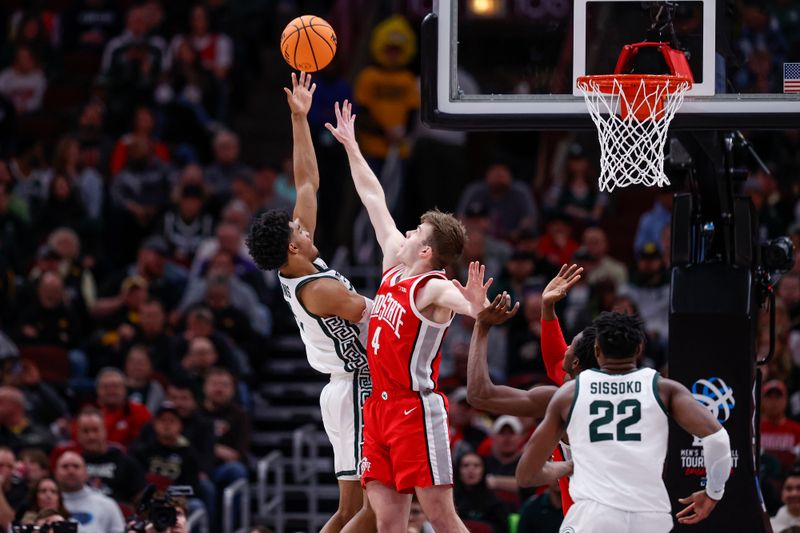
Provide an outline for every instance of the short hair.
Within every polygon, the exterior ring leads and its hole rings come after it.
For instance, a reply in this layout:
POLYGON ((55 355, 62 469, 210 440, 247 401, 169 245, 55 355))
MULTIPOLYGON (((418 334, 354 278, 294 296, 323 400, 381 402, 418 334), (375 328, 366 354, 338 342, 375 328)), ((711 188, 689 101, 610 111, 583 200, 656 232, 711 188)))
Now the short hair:
POLYGON ((124 382, 126 378, 125 374, 119 369, 115 367, 105 367, 99 371, 96 378, 96 382, 97 386, 107 375, 113 375, 117 376, 124 382))
POLYGON ((590 325, 583 330, 577 341, 573 340, 574 345, 573 350, 580 366, 581 370, 597 368, 598 364, 594 348, 597 336, 597 331, 595 327, 590 325))
POLYGON ((291 235, 291 230, 289 224, 291 220, 290 216, 285 210, 273 209, 262 214, 252 223, 245 241, 251 256, 258 266, 264 270, 275 270, 288 262, 288 247, 291 235))
POLYGON ((596 329, 597 341, 605 357, 612 359, 625 359, 635 356, 644 338, 643 323, 639 316, 606 311, 601 313, 592 323, 596 329))
POLYGON ((432 258, 432 267, 438 269, 442 269, 454 263, 461 255, 466 238, 466 231, 462 223, 450 213, 446 213, 435 209, 425 212, 420 219, 420 223, 428 223, 433 227, 429 242, 424 243, 431 247, 433 253, 432 258))
POLYGON ((47 454, 43 450, 36 448, 26 448, 21 451, 20 456, 21 459, 27 459, 29 462, 37 464, 44 470, 49 472, 50 468, 50 462, 47 454))

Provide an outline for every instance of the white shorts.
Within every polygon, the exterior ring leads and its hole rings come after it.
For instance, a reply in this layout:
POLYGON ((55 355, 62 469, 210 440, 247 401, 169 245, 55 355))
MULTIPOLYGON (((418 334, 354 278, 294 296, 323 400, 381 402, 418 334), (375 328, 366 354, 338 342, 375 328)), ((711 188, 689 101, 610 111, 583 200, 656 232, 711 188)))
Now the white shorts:
POLYGON ((364 368, 349 374, 332 375, 329 382, 321 392, 320 403, 323 425, 333 448, 335 476, 340 480, 360 480, 357 469, 362 457, 363 437, 363 418, 362 413, 364 403, 371 393, 371 381, 368 369, 364 368))
POLYGON ((566 515, 558 533, 667 533, 673 529, 673 520, 671 514, 667 512, 628 512, 588 500, 581 500, 573 504, 566 515))

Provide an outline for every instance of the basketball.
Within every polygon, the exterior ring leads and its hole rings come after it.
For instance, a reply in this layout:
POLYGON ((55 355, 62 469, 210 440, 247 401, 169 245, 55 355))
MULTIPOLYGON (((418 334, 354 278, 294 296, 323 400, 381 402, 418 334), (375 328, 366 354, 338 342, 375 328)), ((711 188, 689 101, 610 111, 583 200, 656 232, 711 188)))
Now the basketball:
POLYGON ((289 23, 281 34, 280 45, 282 55, 288 64, 294 69, 306 72, 316 72, 327 66, 335 55, 337 44, 336 34, 330 24, 321 18, 313 15, 305 15, 296 18, 289 23))

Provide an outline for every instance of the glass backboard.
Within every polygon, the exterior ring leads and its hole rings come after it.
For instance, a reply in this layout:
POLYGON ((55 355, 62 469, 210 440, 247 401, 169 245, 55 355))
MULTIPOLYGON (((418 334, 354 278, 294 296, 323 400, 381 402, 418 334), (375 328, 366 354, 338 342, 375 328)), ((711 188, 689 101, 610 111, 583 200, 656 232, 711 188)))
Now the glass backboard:
MULTIPOLYGON (((423 119, 433 126, 475 129, 571 129, 592 127, 582 98, 576 88, 575 78, 583 74, 612 74, 623 45, 648 40, 670 41, 686 53, 695 81, 671 127, 681 129, 728 129, 747 128, 780 129, 800 127, 800 2, 793 0, 772 0, 768 2, 721 0, 680 0, 672 2, 646 2, 629 0, 441 0, 434 4, 434 13, 423 21, 422 48, 423 119)), ((662 66, 652 57, 640 60, 636 72, 657 73, 662 66)))

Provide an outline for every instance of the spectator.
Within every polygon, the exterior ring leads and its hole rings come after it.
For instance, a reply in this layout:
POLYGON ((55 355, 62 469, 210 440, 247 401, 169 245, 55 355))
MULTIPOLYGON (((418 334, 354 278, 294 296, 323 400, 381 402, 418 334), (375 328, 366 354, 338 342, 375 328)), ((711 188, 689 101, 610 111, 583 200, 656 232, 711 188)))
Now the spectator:
POLYGON ((165 311, 162 304, 156 299, 150 298, 143 303, 140 308, 140 323, 130 343, 141 346, 147 350, 155 364, 155 371, 162 374, 168 374, 172 371, 173 351, 173 338, 167 328, 165 311))
POLYGON ((8 167, 13 179, 13 194, 25 202, 30 219, 36 219, 47 195, 47 183, 50 172, 45 162, 43 145, 40 141, 27 137, 16 139, 14 157, 9 161, 8 167))
POLYGON ((458 262, 459 279, 466 279, 467 267, 470 261, 479 260, 486 268, 486 277, 497 278, 501 273, 503 266, 512 254, 512 248, 507 242, 497 239, 491 235, 489 212, 488 208, 480 202, 475 202, 466 206, 462 220, 467 233, 467 237, 461 257, 458 262))
POLYGON ((272 209, 283 209, 291 213, 294 203, 294 197, 279 187, 278 175, 274 168, 267 166, 263 166, 253 174, 253 187, 255 198, 252 205, 248 205, 252 212, 255 214, 272 209))
POLYGON ((408 533, 435 533, 431 523, 428 521, 424 511, 415 494, 413 495, 409 515, 408 533))
POLYGON ((209 187, 211 196, 217 209, 228 201, 231 195, 231 187, 234 177, 239 174, 252 172, 250 168, 239 161, 240 151, 239 137, 231 131, 223 130, 216 134, 213 141, 214 163, 205 169, 205 182, 209 187))
POLYGON ((125 533, 125 528, 124 518, 116 502, 100 493, 89 488, 86 484, 88 477, 86 465, 82 457, 74 452, 65 452, 58 460, 56 464, 55 478, 63 494, 64 506, 71 514, 73 519, 79 522, 80 533, 125 533))
POLYGON ((31 49, 26 46, 19 46, 16 51, 13 64, 0 72, 0 93, 10 100, 19 115, 29 114, 41 110, 43 99, 47 86, 45 75, 31 49))
POLYGON ((212 111, 220 121, 225 121, 227 117, 227 102, 229 90, 229 77, 234 61, 234 49, 232 40, 225 34, 210 31, 209 10, 204 4, 194 5, 191 11, 189 25, 191 32, 187 35, 177 35, 173 40, 170 46, 170 55, 173 61, 177 58, 181 45, 187 42, 198 55, 203 69, 212 74, 215 81, 218 100, 212 111))
POLYGON ((796 527, 800 527, 800 470, 796 466, 788 474, 784 481, 781 494, 781 499, 784 505, 779 509, 775 516, 771 518, 772 531, 781 532, 790 528, 796 527))
MULTIPOLYGON (((110 195, 114 205, 117 209, 115 225, 120 233, 115 236, 118 237, 134 239, 127 248, 138 243, 142 237, 151 233, 162 210, 169 205, 171 184, 165 166, 152 156, 152 146, 147 140, 138 138, 132 141, 128 147, 128 158, 125 168, 113 177, 110 189, 110 195)), ((121 243, 115 240, 114 244, 118 247, 121 243)))
POLYGON ((503 504, 487 486, 483 459, 478 454, 471 452, 466 452, 456 462, 456 473, 453 496, 457 513, 462 520, 480 522, 491 527, 493 533, 508 533, 508 512, 503 504))
POLYGON ((651 209, 642 214, 639 220, 634 240, 634 253, 638 255, 641 253, 647 243, 658 243, 664 228, 670 224, 672 212, 673 192, 668 189, 657 189, 654 203, 651 209))
POLYGON ((55 425, 60 428, 66 427, 66 421, 69 416, 69 410, 67 404, 53 386, 42 381, 38 365, 33 360, 25 358, 19 361, 19 372, 7 377, 4 384, 15 387, 23 392, 26 411, 26 417, 30 419, 49 426, 55 425))
POLYGON ((450 439, 453 457, 457 459, 463 453, 470 451, 485 455, 491 443, 488 433, 473 407, 468 404, 466 387, 459 387, 448 395, 450 410, 448 419, 450 426, 450 439))
POLYGON ((101 218, 105 190, 102 176, 95 167, 86 164, 82 161, 81 146, 79 141, 76 137, 68 136, 61 139, 56 146, 53 167, 54 172, 66 176, 78 190, 87 215, 91 219, 95 221, 101 218))
POLYGON ((104 130, 105 108, 102 102, 98 100, 91 100, 81 108, 76 131, 73 133, 80 143, 81 149, 81 161, 84 166, 95 170, 104 176, 106 176, 111 152, 114 145, 114 139, 104 130))
POLYGON ((508 339, 507 362, 511 383, 518 385, 521 379, 525 385, 532 380, 536 382, 542 381, 546 375, 544 363, 541 353, 541 322, 541 311, 542 293, 538 290, 526 290, 521 299, 521 313, 508 322, 508 339))
POLYGON ((122 34, 112 39, 106 46, 102 58, 101 71, 108 85, 113 122, 124 123, 130 112, 137 104, 149 102, 164 65, 165 42, 160 37, 147 35, 147 21, 144 6, 134 6, 129 10, 126 20, 126 29, 122 34))
POLYGON ((216 368, 208 372, 204 385, 204 414, 214 423, 214 454, 217 466, 211 477, 218 488, 222 489, 238 479, 247 478, 247 458, 250 435, 250 424, 248 415, 243 409, 234 403, 236 392, 236 382, 234 376, 226 369, 216 368))
POLYGON ((800 446, 800 423, 790 420, 786 417, 787 399, 787 390, 785 384, 781 381, 775 379, 765 382, 762 388, 761 415, 760 429, 762 453, 772 455, 778 459, 784 471, 788 471, 798 459, 797 451, 800 446))
POLYGON ((524 426, 518 417, 503 415, 496 420, 492 427, 492 438, 491 453, 484 458, 484 464, 486 476, 486 485, 490 489, 513 510, 518 510, 520 502, 520 496, 530 495, 533 491, 524 491, 516 484, 516 468, 520 458, 524 441, 524 426))
POLYGON ((27 486, 31 488, 35 485, 42 479, 51 475, 50 468, 50 464, 48 456, 43 450, 30 448, 22 450, 20 454, 20 460, 24 474, 24 479, 27 486))
MULTIPOLYGON (((207 272, 204 278, 193 281, 186 290, 178 310, 182 312, 189 308, 206 300, 213 280, 227 285, 228 299, 231 306, 246 316, 250 327, 262 335, 270 335, 271 314, 268 308, 259 302, 258 296, 252 286, 243 281, 235 275, 235 268, 234 259, 228 251, 220 250, 212 258, 208 266, 207 272)), ((215 319, 219 320, 220 316, 215 312, 215 319)))
POLYGON ((0 526, 7 529, 14 518, 16 512, 23 507, 26 501, 28 489, 24 480, 14 473, 16 458, 15 454, 10 448, 4 447, 0 447, 0 490, 0 522, 0 526))
POLYGON ((42 275, 38 281, 35 300, 31 302, 20 312, 18 340, 20 345, 60 348, 66 351, 77 347, 80 340, 80 317, 75 310, 66 305, 63 281, 57 274, 48 271, 42 275))
POLYGON ((37 241, 41 241, 56 228, 65 227, 72 229, 77 232, 82 233, 88 229, 85 225, 86 209, 81 196, 81 192, 65 173, 56 173, 50 182, 48 194, 41 213, 37 219, 36 235, 37 241))
POLYGON ((604 280, 608 280, 612 282, 616 288, 622 287, 628 280, 628 274, 624 264, 608 255, 608 241, 606 233, 600 226, 589 226, 584 230, 582 238, 582 244, 594 264, 591 272, 585 276, 589 284, 593 285, 604 280))
POLYGON ((464 217, 468 205, 480 205, 489 210, 491 234, 497 238, 509 241, 515 241, 522 229, 536 227, 538 214, 529 189, 524 183, 514 179, 511 169, 507 164, 500 162, 495 162, 488 167, 484 176, 484 180, 468 186, 462 194, 458 208, 458 216, 464 217))
POLYGON ((207 376, 211 370, 219 361, 219 356, 215 346, 207 337, 195 337, 187 340, 187 351, 180 360, 180 367, 174 375, 178 375, 182 379, 184 379, 192 385, 192 390, 198 397, 202 397, 203 385, 207 376))
POLYGON ((174 405, 169 402, 165 402, 156 411, 153 421, 153 428, 155 432, 155 442, 143 444, 140 440, 134 449, 133 453, 145 473, 145 481, 162 489, 172 484, 192 486, 197 494, 198 488, 199 462, 192 445, 182 434, 182 421, 174 405))
POLYGON ((164 398, 164 390, 161 384, 154 378, 153 367, 149 353, 145 347, 134 344, 128 351, 125 363, 126 384, 128 392, 128 399, 146 406, 148 411, 153 412, 162 402, 164 398))
POLYGON ((570 264, 575 253, 579 246, 573 239, 572 232, 573 229, 571 217, 560 213, 553 213, 548 219, 545 225, 545 234, 538 239, 536 245, 536 251, 537 255, 545 260, 555 269, 564 264, 570 264))
POLYGON ((68 303, 77 307, 83 312, 84 308, 88 309, 95 303, 97 292, 95 277, 90 269, 94 259, 90 254, 82 255, 81 242, 76 232, 68 228, 61 228, 55 229, 48 237, 46 244, 56 252, 60 259, 57 270, 64 281, 66 294, 68 303))
POLYGON ((42 16, 35 9, 23 13, 16 25, 16 29, 13 41, 7 42, 2 51, 2 58, 0 58, 0 65, 7 66, 13 61, 17 51, 22 47, 28 48, 33 56, 39 60, 47 73, 51 76, 61 71, 60 59, 56 50, 52 45, 50 36, 46 30, 42 16))
POLYGON ((602 217, 608 202, 608 194, 597 191, 596 176, 591 176, 591 166, 588 157, 583 149, 577 142, 570 146, 566 166, 566 175, 564 185, 559 192, 556 209, 571 217, 574 221, 582 225, 598 223, 602 217))
POLYGON ((19 453, 22 449, 35 448, 49 453, 54 444, 54 438, 51 432, 26 416, 24 401, 24 396, 20 390, 13 387, 3 386, 0 390, 0 445, 11 448, 15 453, 19 453))
POLYGON ((413 118, 420 105, 419 88, 414 74, 408 65, 416 54, 416 35, 406 19, 399 15, 395 15, 377 24, 373 31, 370 44, 370 52, 377 65, 369 65, 358 73, 354 85, 354 103, 363 110, 362 119, 358 126, 358 138, 362 151, 376 174, 381 176, 383 164, 392 148, 396 148, 400 157, 405 160, 410 154, 410 136, 406 126, 414 123, 413 118))
POLYGON ((170 153, 167 145, 156 139, 154 135, 155 125, 155 118, 152 111, 147 106, 139 106, 134 113, 132 130, 120 138, 114 146, 110 162, 109 171, 111 176, 117 176, 127 165, 130 155, 130 148, 134 141, 138 140, 147 142, 151 148, 153 154, 161 163, 170 164, 170 153))
POLYGON ((561 492, 558 480, 554 480, 550 483, 546 492, 537 496, 531 496, 521 507, 519 513, 520 517, 517 531, 529 533, 558 533, 564 517, 562 507, 561 492))
POLYGON ((178 304, 186 282, 185 272, 179 267, 166 261, 169 255, 168 245, 161 236, 154 236, 145 240, 139 248, 135 263, 128 266, 110 275, 100 289, 100 297, 92 310, 92 314, 99 318, 106 317, 118 311, 122 306, 123 302, 120 290, 124 280, 132 276, 141 277, 147 284, 147 293, 162 303, 166 309, 171 310, 178 304))
POLYGON ((547 269, 543 261, 539 261, 535 253, 519 249, 515 249, 505 264, 502 271, 496 280, 496 286, 492 290, 498 294, 504 291, 508 292, 513 301, 521 301, 526 292, 534 288, 545 285, 547 269))
POLYGON ((112 366, 119 368, 123 366, 124 348, 130 345, 140 323, 141 307, 147 299, 148 284, 146 280, 140 276, 134 275, 123 280, 118 297, 99 300, 94 310, 100 326, 96 331, 93 341, 89 347, 93 368, 112 366), (111 314, 101 315, 97 309, 103 309, 111 314), (112 309, 110 305, 119 306, 112 309))
POLYGON ((205 189, 200 185, 188 184, 179 187, 179 197, 176 205, 172 210, 165 212, 162 223, 162 233, 171 251, 171 259, 185 267, 189 267, 201 242, 213 236, 214 218, 204 209, 205 199, 205 189))
POLYGON ((131 505, 137 495, 144 487, 144 480, 143 475, 137 463, 132 459, 116 444, 110 445, 107 438, 107 434, 102 413, 94 408, 86 408, 78 415, 76 436, 77 440, 77 447, 64 451, 76 451, 82 455, 86 463, 89 486, 120 503, 131 505))
POLYGON ((18 215, 10 210, 10 203, 12 199, 11 186, 7 183, 0 183, 0 226, 5 229, 0 235, 0 247, 3 251, 2 260, 5 265, 5 270, 18 274, 23 273, 25 262, 28 255, 26 247, 28 232, 28 224, 18 215))
POLYGON ((57 511, 59 515, 65 519, 70 518, 70 514, 64 505, 64 500, 63 495, 58 485, 54 479, 48 475, 43 477, 33 484, 27 499, 27 504, 22 512, 22 516, 20 523, 24 524, 29 523, 34 523, 37 515, 42 511, 48 509, 57 511))
POLYGON ((108 440, 119 443, 127 447, 134 441, 139 434, 143 425, 152 417, 145 406, 127 399, 124 374, 117 369, 107 368, 100 371, 97 377, 97 405, 103 414, 108 440))
POLYGON ((669 277, 658 245, 654 242, 647 242, 638 250, 636 268, 628 283, 620 289, 620 295, 629 296, 635 303, 640 312, 648 338, 653 342, 665 344, 668 336, 669 295, 670 291, 669 277))

